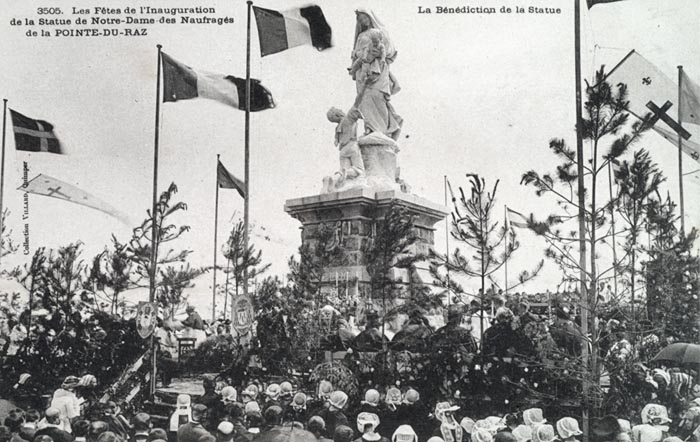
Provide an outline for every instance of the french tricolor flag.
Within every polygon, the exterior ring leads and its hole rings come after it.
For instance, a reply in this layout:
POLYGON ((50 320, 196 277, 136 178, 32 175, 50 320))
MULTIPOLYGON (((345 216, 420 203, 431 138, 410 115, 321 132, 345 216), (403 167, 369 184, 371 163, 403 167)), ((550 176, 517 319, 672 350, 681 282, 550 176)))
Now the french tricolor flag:
POLYGON ((310 5, 304 7, 283 11, 277 11, 254 6, 253 8, 256 19, 260 44, 261 56, 265 56, 286 50, 290 48, 302 45, 311 45, 319 50, 323 50, 332 46, 331 39, 331 29, 326 20, 320 7, 315 5, 310 5))

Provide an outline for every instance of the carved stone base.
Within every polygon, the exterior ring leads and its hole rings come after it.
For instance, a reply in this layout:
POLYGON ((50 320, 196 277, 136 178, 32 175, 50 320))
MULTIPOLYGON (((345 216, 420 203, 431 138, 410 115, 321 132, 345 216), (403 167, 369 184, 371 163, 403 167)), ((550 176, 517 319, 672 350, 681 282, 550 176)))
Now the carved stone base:
MULTIPOLYGON (((426 254, 434 244, 434 225, 448 214, 447 208, 416 196, 392 189, 379 191, 364 187, 344 191, 287 200, 285 204, 285 210, 288 214, 301 222, 301 238, 303 244, 314 244, 321 225, 325 224, 336 229, 336 238, 343 252, 340 261, 326 269, 324 279, 327 283, 323 291, 333 290, 337 287, 341 295, 356 300, 369 298, 369 277, 366 270, 366 261, 363 250, 374 233, 376 221, 383 218, 392 204, 406 208, 415 219, 414 227, 419 240, 414 246, 414 253, 426 254)), ((403 276, 397 271, 397 277, 403 276)), ((382 164, 382 159, 375 164, 382 164)))

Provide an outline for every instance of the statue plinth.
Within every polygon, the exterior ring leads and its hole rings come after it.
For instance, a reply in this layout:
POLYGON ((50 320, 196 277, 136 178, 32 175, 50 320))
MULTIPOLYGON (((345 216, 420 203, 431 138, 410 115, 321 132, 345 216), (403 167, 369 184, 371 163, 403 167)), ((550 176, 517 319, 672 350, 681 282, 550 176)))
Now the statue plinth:
MULTIPOLYGON (((375 223, 383 218, 393 205, 405 208, 409 214, 413 216, 415 232, 419 239, 414 245, 413 253, 426 255, 434 245, 434 225, 445 218, 448 213, 447 207, 431 202, 423 198, 396 190, 377 190, 367 187, 359 187, 353 189, 287 200, 285 204, 285 210, 288 214, 301 222, 301 234, 302 244, 315 244, 317 239, 320 226, 324 224, 335 229, 337 243, 343 252, 339 262, 333 264, 326 269, 324 279, 325 283, 324 292, 336 289, 338 277, 342 282, 339 289, 340 295, 354 300, 369 299, 368 287, 369 276, 366 270, 366 261, 363 250, 375 231, 375 223)), ((403 274, 397 268, 394 275, 406 282, 408 276, 403 274)))

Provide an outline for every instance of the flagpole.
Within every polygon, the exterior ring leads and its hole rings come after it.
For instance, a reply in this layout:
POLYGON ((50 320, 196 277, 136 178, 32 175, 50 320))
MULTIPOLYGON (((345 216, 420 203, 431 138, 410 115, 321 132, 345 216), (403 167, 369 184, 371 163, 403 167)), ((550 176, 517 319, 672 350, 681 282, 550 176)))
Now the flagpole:
MULTIPOLYGON (((4 190, 5 159, 6 133, 6 125, 7 99, 3 99, 3 116, 2 139, 2 157, 0 160, 0 226, 0 263, 1 261, 3 252, 2 247, 2 236, 4 229, 4 208, 3 204, 4 190)), ((0 272, 2 268, 0 265, 0 272)))
MULTIPOLYGON (((582 101, 581 90, 582 86, 581 75, 581 45, 580 0, 574 0, 574 32, 575 68, 576 126, 577 189, 578 195, 578 227, 580 280, 579 284, 581 300, 581 332, 584 337, 588 335, 588 314, 589 302, 586 281, 587 277, 585 227, 585 199, 582 121, 582 101)), ((584 401, 582 408, 582 426, 584 442, 589 442, 589 415, 586 400, 589 395, 589 386, 585 376, 582 385, 582 390, 584 401)), ((584 338, 581 343, 581 353, 585 370, 590 368, 587 342, 584 338)))
MULTIPOLYGON (((246 49, 246 58, 245 107, 245 133, 244 168, 244 186, 245 190, 244 203, 244 250, 248 250, 249 236, 250 186, 250 113, 250 93, 251 89, 250 68, 250 42, 251 20, 252 0, 247 0, 247 7, 246 49)), ((248 295, 248 270, 246 266, 243 271, 244 283, 243 291, 244 295, 248 295)))
POLYGON ((212 300, 212 324, 216 319, 216 292, 217 288, 216 284, 217 266, 217 259, 218 249, 217 245, 218 223, 218 215, 219 193, 219 179, 218 174, 220 154, 217 154, 217 159, 216 170, 217 172, 215 186, 215 205, 214 228, 214 246, 213 269, 213 277, 212 300))
MULTIPOLYGON (((151 233, 151 263, 149 287, 149 302, 154 303, 156 287, 155 280, 157 272, 157 250, 158 246, 157 229, 157 209, 158 159, 159 137, 160 111, 160 91, 161 61, 162 45, 157 44, 157 75, 156 96, 155 119, 154 153, 153 186, 151 216, 152 220, 151 233)), ((155 393, 156 385, 156 363, 155 340, 153 333, 150 338, 151 356, 151 368, 150 391, 151 396, 155 393)))
MULTIPOLYGON (((678 160, 679 182, 680 204, 681 226, 681 232, 683 236, 685 232, 684 194, 683 189, 683 155, 682 151, 683 139, 679 132, 678 137, 678 160)), ((682 92, 683 70, 683 65, 677 66, 678 70, 678 122, 679 126, 682 126, 682 92)))
POLYGON ((508 206, 504 205, 504 227, 506 228, 505 237, 505 245, 504 264, 504 268, 505 274, 504 278, 505 292, 506 296, 508 293, 508 266, 507 266, 509 254, 508 253, 508 235, 510 232, 510 226, 506 225, 507 215, 507 207, 508 206))
MULTIPOLYGON (((617 281, 617 265, 616 242, 616 234, 614 210, 611 210, 611 218, 612 240, 613 263, 614 293, 615 299, 617 299, 618 290, 617 281)), ((612 183, 612 170, 611 161, 608 161, 609 192, 611 202, 613 198, 612 183)))
MULTIPOLYGON (((450 257, 449 242, 449 225, 448 216, 445 219, 445 232, 446 254, 447 263, 446 268, 447 287, 448 301, 448 305, 452 305, 452 296, 450 292, 450 278, 449 261, 450 257)), ((447 178, 444 174, 444 203, 447 208, 447 178)))

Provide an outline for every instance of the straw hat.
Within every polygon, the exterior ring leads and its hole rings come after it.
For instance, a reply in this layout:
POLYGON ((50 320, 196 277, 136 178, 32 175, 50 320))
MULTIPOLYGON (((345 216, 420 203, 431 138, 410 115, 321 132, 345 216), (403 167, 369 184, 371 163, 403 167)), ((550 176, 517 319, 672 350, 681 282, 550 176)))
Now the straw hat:
POLYGON ((253 384, 252 384, 247 387, 243 391, 241 395, 245 397, 247 397, 254 400, 256 399, 259 393, 259 390, 257 386, 253 384))
POLYGON ((298 408, 296 409, 302 408, 306 406, 307 398, 306 394, 302 392, 299 392, 295 394, 291 404, 293 408, 298 408))
POLYGON ((558 433, 562 439, 567 439, 571 437, 577 436, 582 434, 577 420, 571 417, 564 417, 557 421, 556 425, 558 433))
POLYGON ((280 385, 282 395, 288 396, 293 394, 294 390, 293 387, 291 383, 287 381, 283 381, 280 385))
POLYGON ((419 401, 420 397, 420 396, 419 392, 412 388, 409 388, 406 392, 404 396, 405 402, 409 404, 413 404, 419 401))
POLYGON ((227 421, 222 421, 218 426, 217 428, 218 432, 224 435, 229 435, 233 433, 234 427, 232 423, 227 421))

